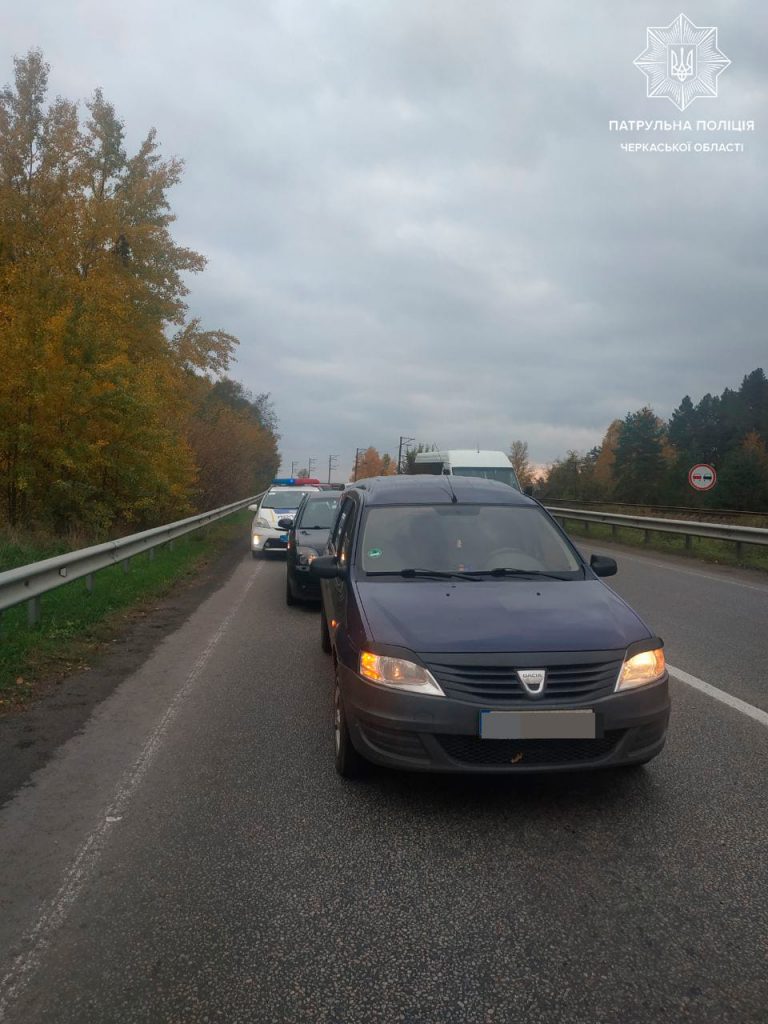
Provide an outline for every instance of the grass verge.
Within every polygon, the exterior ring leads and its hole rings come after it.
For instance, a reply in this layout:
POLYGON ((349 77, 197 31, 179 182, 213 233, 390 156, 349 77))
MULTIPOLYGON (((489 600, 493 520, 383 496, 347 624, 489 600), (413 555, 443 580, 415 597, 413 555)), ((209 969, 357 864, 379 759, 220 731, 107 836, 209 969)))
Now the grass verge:
MULTIPOLYGON (((94 590, 89 594, 83 578, 41 596, 41 623, 35 627, 28 626, 26 603, 4 611, 0 620, 0 714, 23 707, 37 695, 40 681, 47 677, 58 676, 87 667, 88 659, 100 645, 125 625, 125 621, 148 601, 166 594, 179 581, 193 577, 201 565, 238 537, 245 537, 251 514, 244 511, 175 540, 173 550, 166 545, 156 549, 153 561, 146 555, 133 557, 128 573, 118 564, 94 574, 94 590)), ((60 553, 62 548, 49 542, 45 548, 29 543, 12 542, 0 547, 2 554, 19 565, 60 553)))
POLYGON ((737 554, 735 543, 704 538, 691 538, 691 547, 686 549, 684 536, 665 534, 651 531, 648 542, 644 541, 644 535, 641 529, 617 527, 614 534, 610 525, 583 522, 565 519, 565 530, 574 538, 601 541, 697 559, 716 564, 768 571, 768 547, 743 545, 741 555, 737 554))

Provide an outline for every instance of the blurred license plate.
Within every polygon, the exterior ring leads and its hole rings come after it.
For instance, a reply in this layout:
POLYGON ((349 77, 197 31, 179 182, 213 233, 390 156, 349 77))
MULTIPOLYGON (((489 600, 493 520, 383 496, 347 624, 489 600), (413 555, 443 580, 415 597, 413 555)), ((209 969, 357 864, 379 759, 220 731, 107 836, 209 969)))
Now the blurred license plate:
POLYGON ((287 533, 285 534, 281 534, 279 537, 279 541, 283 543, 287 543, 288 539, 288 535, 287 533))
POLYGON ((482 739, 594 739, 596 735, 596 724, 595 713, 591 710, 576 710, 572 711, 484 711, 480 712, 479 734, 482 739))

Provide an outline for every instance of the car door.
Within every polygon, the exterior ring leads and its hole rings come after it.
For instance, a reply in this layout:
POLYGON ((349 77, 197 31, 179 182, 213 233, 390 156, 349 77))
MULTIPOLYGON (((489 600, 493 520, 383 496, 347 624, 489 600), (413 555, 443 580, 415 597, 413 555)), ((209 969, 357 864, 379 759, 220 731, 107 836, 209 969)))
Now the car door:
MULTIPOLYGON (((339 551, 341 534, 352 506, 351 498, 347 497, 341 501, 334 525, 330 533, 326 549, 326 554, 337 557, 339 551)), ((335 617, 335 607, 334 603, 335 591, 333 585, 335 581, 323 580, 321 586, 323 610, 329 625, 335 617)))
MULTIPOLYGON (((354 530, 357 519, 357 504, 351 497, 343 500, 338 518, 329 543, 329 552, 337 558, 339 564, 345 568, 349 567, 354 530)), ((348 595, 348 584, 346 576, 324 581, 323 590, 324 603, 328 624, 334 621, 338 624, 337 629, 344 630, 346 626, 348 595)))

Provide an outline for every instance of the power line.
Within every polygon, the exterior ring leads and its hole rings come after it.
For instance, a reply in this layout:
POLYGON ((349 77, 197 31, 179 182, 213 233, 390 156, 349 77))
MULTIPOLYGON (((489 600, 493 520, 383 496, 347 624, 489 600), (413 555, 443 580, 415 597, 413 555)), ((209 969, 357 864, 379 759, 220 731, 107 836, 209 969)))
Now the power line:
POLYGON ((402 468, 403 450, 404 444, 407 452, 407 447, 411 444, 415 443, 415 438, 410 437, 400 436, 399 443, 397 470, 396 469, 398 475, 403 472, 402 468))
POLYGON ((359 457, 360 453, 366 451, 366 447, 360 447, 356 449, 354 466, 353 479, 355 482, 357 479, 359 457))

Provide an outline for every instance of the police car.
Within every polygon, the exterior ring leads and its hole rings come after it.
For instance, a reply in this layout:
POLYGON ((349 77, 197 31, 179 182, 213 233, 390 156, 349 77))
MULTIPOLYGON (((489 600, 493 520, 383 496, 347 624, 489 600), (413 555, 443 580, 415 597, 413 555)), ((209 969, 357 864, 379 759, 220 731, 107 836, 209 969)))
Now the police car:
POLYGON ((272 481, 272 485, 258 504, 249 507, 255 514, 251 530, 251 551, 254 558, 258 557, 260 553, 270 551, 285 551, 287 547, 289 527, 305 494, 319 490, 319 481, 309 478, 277 478, 272 481))

